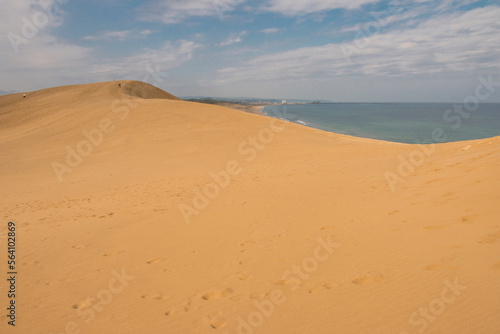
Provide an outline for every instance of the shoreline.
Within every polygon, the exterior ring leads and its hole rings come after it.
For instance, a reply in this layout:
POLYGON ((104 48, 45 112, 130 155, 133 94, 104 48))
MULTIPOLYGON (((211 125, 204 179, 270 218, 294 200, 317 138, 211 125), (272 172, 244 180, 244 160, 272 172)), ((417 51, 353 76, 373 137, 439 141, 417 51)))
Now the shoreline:
MULTIPOLYGON (((423 139, 418 138, 414 139, 406 138, 402 138, 398 141, 394 140, 386 139, 387 133, 383 133, 378 137, 373 130, 369 132, 371 136, 365 136, 358 134, 351 134, 343 132, 337 132, 334 128, 333 130, 316 127, 310 123, 299 119, 298 121, 286 120, 288 122, 308 128, 327 133, 333 133, 339 135, 343 135, 356 138, 366 139, 386 142, 391 143, 410 145, 431 145, 452 143, 472 141, 483 140, 500 137, 500 133, 496 134, 488 134, 487 136, 475 138, 463 138, 453 139, 453 137, 448 135, 456 131, 455 129, 447 131, 445 127, 447 123, 441 125, 441 127, 437 125, 425 133, 427 139, 423 139), (451 140, 447 139, 451 137, 451 140)), ((262 112, 263 108, 270 106, 282 106, 280 105, 262 105, 259 110, 258 114, 284 120, 283 119, 272 115, 272 113, 266 114, 262 112)), ((290 106, 294 104, 286 104, 290 106)), ((310 105, 316 105, 315 103, 310 105)))
MULTIPOLYGON (((500 138, 500 135, 482 138, 472 139, 468 139, 453 141, 447 141, 443 142, 435 141, 423 144, 416 143, 410 143, 386 140, 384 139, 374 138, 358 136, 342 133, 321 129, 311 126, 288 120, 284 120, 278 117, 263 113, 262 111, 265 107, 276 106, 281 106, 281 104, 273 104, 251 105, 236 104, 221 102, 221 104, 216 104, 228 108, 253 114, 281 120, 299 126, 303 127, 309 130, 324 132, 326 135, 331 134, 362 140, 378 142, 389 144, 405 145, 410 146, 421 146, 425 147, 428 146, 449 144, 458 143, 477 142, 479 141, 500 138)), ((295 104, 286 104, 290 106, 295 104)))

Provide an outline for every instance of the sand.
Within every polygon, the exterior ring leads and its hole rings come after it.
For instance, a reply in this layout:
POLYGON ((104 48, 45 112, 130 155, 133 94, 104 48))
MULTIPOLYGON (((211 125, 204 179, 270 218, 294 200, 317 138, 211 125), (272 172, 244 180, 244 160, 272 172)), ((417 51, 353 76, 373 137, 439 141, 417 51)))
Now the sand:
POLYGON ((1 333, 419 333, 499 333, 500 324, 500 209, 500 137, 422 147, 338 135, 227 108, 182 101, 154 87, 134 81, 120 81, 85 85, 54 88, 31 93, 0 96, 1 212, 0 236, 2 277, 7 274, 7 222, 14 221, 17 228, 16 328, 7 324, 8 281, 0 280, 1 333))
MULTIPOLYGON (((211 101, 207 104, 213 104, 229 108, 247 112, 260 115, 263 115, 263 111, 264 107, 268 106, 272 106, 272 104, 260 104, 236 103, 232 103, 223 101, 215 100, 209 100, 211 101)), ((208 102, 197 101, 193 101, 191 102, 197 102, 206 103, 208 102)))

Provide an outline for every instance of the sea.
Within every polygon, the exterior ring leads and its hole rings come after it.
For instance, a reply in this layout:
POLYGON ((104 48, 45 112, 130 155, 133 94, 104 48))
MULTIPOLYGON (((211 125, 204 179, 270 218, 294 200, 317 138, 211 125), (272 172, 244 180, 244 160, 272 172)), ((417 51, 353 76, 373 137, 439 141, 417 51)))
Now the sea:
POLYGON ((326 131, 360 137, 394 142, 414 144, 462 141, 500 136, 500 103, 483 103, 471 105, 444 103, 320 103, 318 104, 290 104, 267 106, 261 111, 266 115, 297 123, 306 126, 326 131))

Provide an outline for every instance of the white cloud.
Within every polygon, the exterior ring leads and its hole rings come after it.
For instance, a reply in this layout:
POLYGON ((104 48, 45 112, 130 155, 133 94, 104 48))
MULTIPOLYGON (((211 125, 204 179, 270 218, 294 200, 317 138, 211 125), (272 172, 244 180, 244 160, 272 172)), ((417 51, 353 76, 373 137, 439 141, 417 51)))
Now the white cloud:
POLYGON ((212 16, 218 16, 222 18, 224 14, 232 11, 239 5, 247 0, 159 0, 151 4, 142 7, 139 11, 141 19, 147 21, 158 21, 167 24, 173 24, 182 22, 189 17, 212 16))
POLYGON ((2 34, 6 34, 10 32, 21 35, 23 27, 28 24, 25 22, 28 21, 30 25, 34 25, 38 31, 42 31, 48 28, 58 26, 62 23, 63 7, 53 0, 47 5, 41 6, 39 0, 18 0, 14 1, 0 1, 0 13, 2 13, 2 18, 0 21, 0 31, 2 34))
MULTIPOLYGON (((111 80, 115 77, 119 78, 143 80, 147 76, 149 71, 162 72, 181 65, 192 58, 194 52, 200 45, 190 41, 167 42, 158 49, 145 49, 131 56, 113 59, 97 59, 93 54, 93 49, 73 44, 55 37, 52 31, 63 23, 65 14, 63 10, 64 5, 60 5, 55 1, 46 9, 41 8, 38 0, 0 1, 0 12, 5 13, 0 23, 0 34, 6 38, 0 38, 0 70, 3 74, 0 78, 0 89, 23 91, 36 89, 49 86, 63 85, 78 82, 90 82, 111 80)), ((87 40, 108 40, 113 39, 124 40, 130 38, 143 38, 156 32, 149 30, 134 30, 106 31, 96 35, 86 37, 87 40)))
POLYGON ((51 34, 52 29, 62 24, 64 16, 63 6, 54 1, 50 2, 48 6, 42 8, 39 1, 31 0, 20 0, 16 1, 1 1, 0 10, 3 14, 0 24, 0 35, 4 36, 0 41, 0 64, 3 78, 8 77, 9 82, 0 82, 0 88, 21 90, 27 88, 40 86, 52 75, 57 75, 63 72, 67 72, 90 56, 91 49, 82 47, 60 40, 51 34))
MULTIPOLYGON (((47 21, 45 25, 37 24, 36 18, 42 18, 43 10, 37 5, 38 1, 19 0, 10 2, 0 2, 0 11, 5 14, 5 20, 0 21, 0 34, 6 36, 10 33, 18 35, 20 42, 13 47, 8 38, 0 38, 0 89, 23 91, 37 89, 43 87, 70 84, 77 82, 92 82, 108 80, 118 78, 144 80, 150 70, 157 72, 167 71, 183 64, 192 58, 195 50, 202 46, 191 41, 183 40, 176 42, 166 42, 158 49, 144 49, 131 56, 113 59, 97 59, 93 54, 93 49, 73 44, 55 37, 52 33, 52 28, 59 26, 63 22, 64 14, 63 10, 51 11, 51 21, 47 21), (37 27, 34 31, 23 30, 24 17, 37 27), (27 36, 22 33, 28 31, 31 35, 27 36)), ((122 31, 109 31, 93 36, 89 36, 87 40, 108 39, 115 38, 120 40, 136 37, 144 37, 155 32, 150 30, 126 30, 122 31)))
POLYGON ((243 31, 238 34, 232 34, 228 39, 221 43, 220 42, 220 46, 227 46, 233 44, 242 42, 242 37, 247 34, 247 31, 243 31))
POLYGON ((143 30, 140 32, 138 33, 142 36, 148 36, 152 34, 156 33, 156 31, 154 31, 146 29, 147 30, 143 30))
POLYGON ((349 43, 335 44, 303 48, 256 57, 244 64, 219 70, 217 82, 222 84, 245 80, 252 81, 284 80, 298 78, 356 77, 407 76, 458 72, 462 73, 491 72, 500 70, 500 6, 490 6, 456 14, 439 15, 422 22, 414 27, 404 30, 391 30, 349 43), (342 47, 350 53, 350 63, 342 51, 342 47))
POLYGON ((144 81, 150 70, 153 69, 157 72, 164 72, 180 66, 192 59, 195 50, 202 46, 192 41, 185 40, 181 40, 174 43, 170 42, 164 43, 162 47, 158 49, 151 49, 147 48, 136 54, 126 57, 99 61, 95 61, 88 65, 86 71, 82 72, 81 75, 91 75, 96 81, 109 80, 113 78, 132 79, 144 81))
POLYGON ((276 33, 280 31, 280 29, 276 28, 266 28, 268 29, 263 29, 259 31, 266 34, 272 34, 276 33))
POLYGON ((143 30, 137 33, 136 33, 134 29, 129 30, 115 31, 104 31, 92 36, 87 36, 82 39, 87 40, 97 40, 95 41, 101 40, 105 41, 114 40, 123 41, 134 38, 144 38, 156 32, 149 30, 143 30))
POLYGON ((350 9, 356 9, 366 4, 379 2, 381 0, 296 0, 292 1, 288 0, 269 0, 267 4, 262 7, 264 11, 274 12, 289 16, 298 16, 341 8, 350 9))
POLYGON ((409 27, 415 26, 416 24, 420 23, 419 19, 431 15, 443 15, 455 12, 457 8, 479 1, 480 0, 444 0, 440 1, 426 0, 410 1, 406 0, 404 1, 397 1, 389 2, 386 7, 380 11, 371 13, 371 16, 376 20, 368 22, 359 23, 353 26, 342 28, 341 32, 349 32, 353 31, 358 32, 368 29, 383 28, 388 25, 396 23, 409 27))
POLYGON ((123 41, 129 38, 133 30, 125 30, 121 31, 105 31, 93 36, 87 36, 82 39, 86 40, 116 40, 123 41))

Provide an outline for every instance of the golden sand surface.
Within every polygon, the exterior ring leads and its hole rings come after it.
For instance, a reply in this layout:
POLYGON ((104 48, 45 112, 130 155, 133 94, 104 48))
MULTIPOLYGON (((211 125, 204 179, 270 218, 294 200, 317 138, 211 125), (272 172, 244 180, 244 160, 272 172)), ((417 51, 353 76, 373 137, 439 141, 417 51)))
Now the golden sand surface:
POLYGON ((186 102, 155 87, 135 81, 121 81, 63 87, 0 97, 1 200, 0 251, 2 278, 7 274, 8 222, 16 223, 16 327, 8 325, 10 281, 0 281, 1 333, 372 333, 500 333, 500 138, 422 146, 392 143, 329 133, 270 118, 216 106, 186 102))

